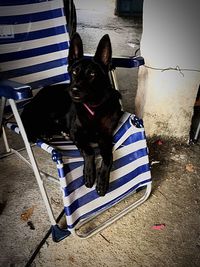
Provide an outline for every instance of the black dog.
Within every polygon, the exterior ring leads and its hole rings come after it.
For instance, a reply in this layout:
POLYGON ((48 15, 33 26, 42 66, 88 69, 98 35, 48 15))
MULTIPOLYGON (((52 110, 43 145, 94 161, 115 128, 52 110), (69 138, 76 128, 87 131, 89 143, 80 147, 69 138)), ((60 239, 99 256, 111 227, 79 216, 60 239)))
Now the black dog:
POLYGON ((112 145, 113 133, 122 114, 121 108, 119 100, 120 96, 119 92, 112 87, 109 76, 109 70, 111 63, 112 50, 109 36, 105 34, 100 41, 93 59, 88 58, 83 56, 83 46, 82 41, 78 33, 75 33, 71 41, 68 59, 69 61, 69 66, 68 70, 71 77, 71 82, 69 86, 63 85, 58 85, 52 86, 42 89, 39 93, 26 108, 22 116, 26 130, 29 129, 28 134, 29 139, 33 142, 36 137, 47 136, 62 131, 66 132, 69 131, 70 136, 81 152, 84 159, 84 172, 85 186, 92 187, 97 177, 97 181, 96 190, 101 197, 107 192, 109 184, 109 177, 113 159, 112 154, 112 145), (96 174, 95 157, 95 152, 91 145, 91 141, 97 143, 102 157, 102 163, 98 174, 96 174), (42 120, 38 117, 40 112, 42 113, 42 120), (35 111, 38 116, 33 119, 35 111), (39 125, 35 124, 38 119, 40 120, 39 125))
POLYGON ((21 115, 21 118, 27 134, 29 141, 34 143, 39 139, 50 139, 54 135, 59 134, 66 129, 66 121, 65 116, 70 109, 72 101, 70 96, 68 92, 68 86, 65 84, 57 84, 59 85, 49 86, 45 87, 39 91, 33 99, 25 106, 21 115))

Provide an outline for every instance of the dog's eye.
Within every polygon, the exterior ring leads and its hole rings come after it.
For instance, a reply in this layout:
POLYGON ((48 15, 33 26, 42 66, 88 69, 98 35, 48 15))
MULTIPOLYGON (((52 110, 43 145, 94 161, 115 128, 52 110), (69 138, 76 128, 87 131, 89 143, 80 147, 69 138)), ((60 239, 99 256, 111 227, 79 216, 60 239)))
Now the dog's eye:
POLYGON ((74 71, 73 69, 72 74, 76 76, 77 75, 77 71, 75 69, 74 71))
POLYGON ((88 70, 87 69, 86 74, 89 78, 94 78, 96 73, 94 73, 96 72, 92 70, 88 70))
POLYGON ((72 71, 72 75, 76 76, 81 72, 81 68, 79 67, 75 67, 77 68, 73 68, 72 71))
POLYGON ((95 76, 95 72, 91 72, 89 73, 90 77, 94 77, 95 76))

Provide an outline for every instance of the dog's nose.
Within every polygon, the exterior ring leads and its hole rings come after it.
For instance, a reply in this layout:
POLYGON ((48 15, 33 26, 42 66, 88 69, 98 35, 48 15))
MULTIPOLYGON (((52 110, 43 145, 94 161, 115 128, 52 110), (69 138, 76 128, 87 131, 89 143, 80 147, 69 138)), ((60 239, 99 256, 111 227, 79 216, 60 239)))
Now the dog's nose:
POLYGON ((76 87, 72 87, 74 88, 71 88, 71 95, 74 100, 79 100, 80 98, 80 94, 81 96, 80 91, 80 89, 76 87))
POLYGON ((75 87, 74 86, 71 90, 73 94, 78 94, 80 92, 79 88, 75 87))

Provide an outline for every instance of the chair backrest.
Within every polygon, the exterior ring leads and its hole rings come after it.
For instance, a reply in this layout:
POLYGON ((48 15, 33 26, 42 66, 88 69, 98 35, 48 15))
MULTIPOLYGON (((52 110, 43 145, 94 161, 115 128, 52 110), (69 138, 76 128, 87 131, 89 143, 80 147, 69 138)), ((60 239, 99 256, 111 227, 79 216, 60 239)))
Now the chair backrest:
POLYGON ((29 84, 33 89, 56 83, 69 82, 69 76, 67 70, 68 61, 69 35, 67 30, 66 21, 64 10, 63 0, 54 0, 50 1, 42 0, 7 0, 9 1, 0 0, 0 78, 13 80, 22 83, 29 84))

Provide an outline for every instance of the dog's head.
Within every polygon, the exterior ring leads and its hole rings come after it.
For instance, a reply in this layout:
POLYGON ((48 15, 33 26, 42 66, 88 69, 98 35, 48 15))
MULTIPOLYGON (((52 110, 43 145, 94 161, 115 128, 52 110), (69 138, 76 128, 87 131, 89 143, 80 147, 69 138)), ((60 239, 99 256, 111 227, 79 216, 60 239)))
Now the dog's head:
POLYGON ((90 58, 84 57, 83 50, 83 44, 80 35, 76 32, 71 39, 68 59, 69 61, 69 66, 68 70, 71 78, 71 83, 69 88, 69 92, 72 99, 75 102, 85 103, 91 105, 98 105, 102 102, 108 97, 111 86, 109 77, 108 73, 111 62, 112 52, 110 39, 107 34, 103 36, 98 45, 95 55, 92 59, 90 58))

